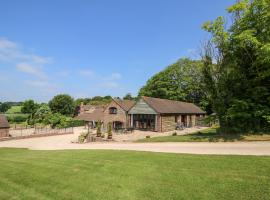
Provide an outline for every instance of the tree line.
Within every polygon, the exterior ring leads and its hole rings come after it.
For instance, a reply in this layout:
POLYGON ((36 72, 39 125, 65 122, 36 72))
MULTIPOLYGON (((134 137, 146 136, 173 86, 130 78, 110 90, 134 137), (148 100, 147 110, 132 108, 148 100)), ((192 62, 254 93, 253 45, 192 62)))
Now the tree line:
MULTIPOLYGON (((167 67, 162 71, 156 74, 147 81, 146 85, 141 88, 138 93, 138 97, 134 97, 129 93, 122 98, 128 100, 135 100, 141 96, 146 96, 191 102, 201 107, 210 115, 214 113, 219 121, 221 133, 237 133, 266 132, 270 130, 270 14, 270 0, 242 0, 227 9, 232 21, 229 27, 225 27, 226 21, 224 17, 219 17, 215 20, 206 22, 201 28, 210 33, 211 38, 203 44, 200 60, 194 60, 187 58, 181 58, 175 63, 167 67)), ((30 121, 55 124, 64 124, 71 119, 74 115, 78 114, 78 108, 81 103, 95 105, 107 104, 112 100, 111 96, 74 99, 68 95, 57 95, 47 104, 42 104, 38 105, 31 100, 27 101, 23 103, 22 112, 31 113, 30 121)), ((7 109, 7 105, 2 103, 0 107, 5 108, 0 111, 7 109)))
POLYGON ((181 59, 175 63, 169 66, 163 71, 153 76, 139 92, 139 95, 151 96, 156 97, 193 102, 206 110, 208 114, 214 112, 219 121, 220 125, 219 131, 223 133, 239 133, 268 132, 270 129, 270 14, 270 0, 252 0, 254 1, 242 0, 227 9, 231 17, 232 22, 230 26, 226 28, 226 21, 224 17, 219 17, 215 20, 206 22, 202 27, 205 30, 210 33, 211 38, 203 44, 201 55, 202 59, 198 61, 187 59, 181 59))

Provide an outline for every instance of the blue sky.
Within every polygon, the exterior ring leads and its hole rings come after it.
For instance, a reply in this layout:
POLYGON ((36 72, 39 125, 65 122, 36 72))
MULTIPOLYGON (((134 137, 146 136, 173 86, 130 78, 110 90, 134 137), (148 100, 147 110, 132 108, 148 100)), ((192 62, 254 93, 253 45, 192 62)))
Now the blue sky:
POLYGON ((226 16, 225 8, 234 3, 234 0, 112 0, 23 0, 0 0, 0 101, 20 101, 31 98, 39 102, 46 102, 55 95, 61 93, 67 93, 75 98, 102 95, 122 96, 129 92, 136 96, 139 89, 150 77, 181 57, 197 57, 200 43, 207 38, 207 34, 200 28, 203 22, 214 19, 220 15, 226 16))

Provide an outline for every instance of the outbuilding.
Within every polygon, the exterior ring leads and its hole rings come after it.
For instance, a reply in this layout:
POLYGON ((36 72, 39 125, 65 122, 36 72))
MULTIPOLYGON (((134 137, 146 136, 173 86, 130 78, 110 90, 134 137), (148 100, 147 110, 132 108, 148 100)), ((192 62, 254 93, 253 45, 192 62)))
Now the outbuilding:
POLYGON ((195 126, 199 118, 204 117, 206 113, 193 103, 190 103, 165 99, 156 98, 148 97, 141 97, 137 103, 129 110, 128 114, 130 115, 129 120, 130 118, 130 126, 136 128, 134 129, 148 130, 160 132, 165 132, 175 130, 176 126, 180 124, 184 127, 191 127, 195 126))
POLYGON ((9 128, 10 128, 9 124, 5 115, 0 115, 0 138, 7 137, 9 136, 9 128))

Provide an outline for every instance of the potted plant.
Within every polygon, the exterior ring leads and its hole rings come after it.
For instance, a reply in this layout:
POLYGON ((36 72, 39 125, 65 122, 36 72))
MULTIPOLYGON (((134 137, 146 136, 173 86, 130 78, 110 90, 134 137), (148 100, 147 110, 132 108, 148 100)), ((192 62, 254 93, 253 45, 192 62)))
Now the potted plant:
POLYGON ((112 124, 110 121, 108 124, 108 139, 112 139, 112 124))
POLYGON ((98 121, 97 126, 97 137, 101 137, 101 133, 102 135, 101 130, 101 121, 98 121))

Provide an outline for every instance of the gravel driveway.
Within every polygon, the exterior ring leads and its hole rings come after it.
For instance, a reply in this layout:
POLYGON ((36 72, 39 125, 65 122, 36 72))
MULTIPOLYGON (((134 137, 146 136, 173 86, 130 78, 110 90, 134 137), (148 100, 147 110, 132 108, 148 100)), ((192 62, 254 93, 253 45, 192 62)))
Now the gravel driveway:
POLYGON ((104 149, 125 150, 148 151, 156 152, 179 153, 202 154, 221 154, 244 155, 270 155, 270 142, 221 142, 217 143, 199 142, 163 143, 143 143, 121 142, 95 143, 87 143, 83 144, 71 143, 71 141, 75 140, 80 132, 84 129, 78 127, 75 131, 75 134, 69 135, 54 136, 46 137, 17 140, 6 141, 0 142, 0 147, 28 148, 35 150, 52 150, 75 149, 104 149))

